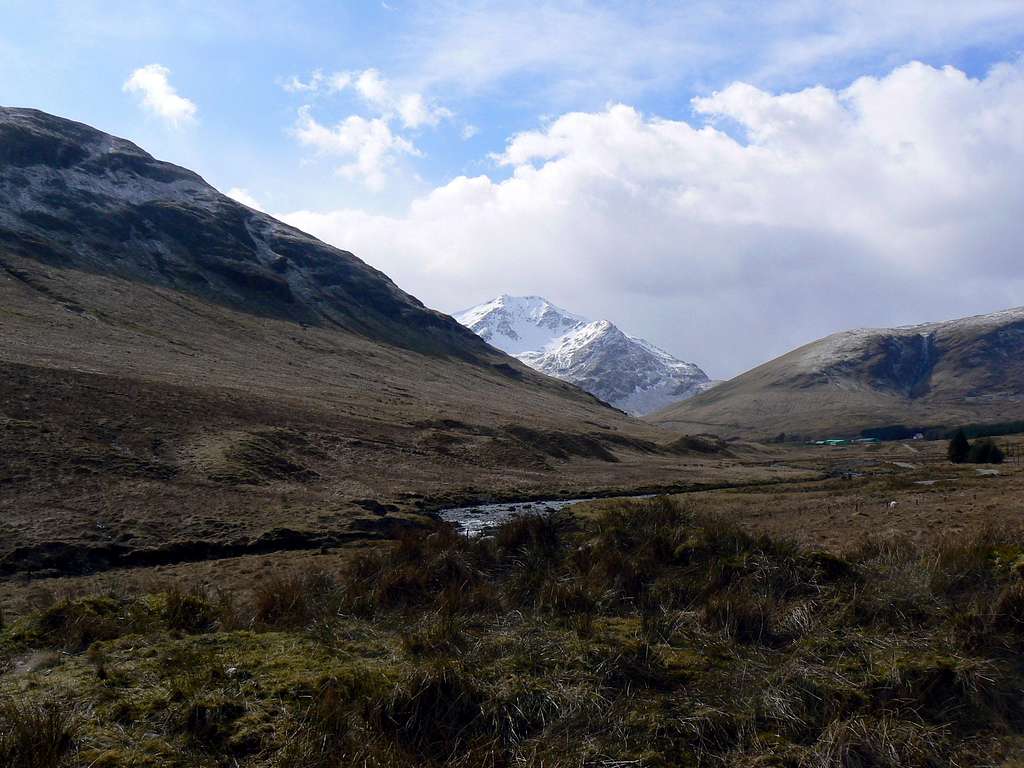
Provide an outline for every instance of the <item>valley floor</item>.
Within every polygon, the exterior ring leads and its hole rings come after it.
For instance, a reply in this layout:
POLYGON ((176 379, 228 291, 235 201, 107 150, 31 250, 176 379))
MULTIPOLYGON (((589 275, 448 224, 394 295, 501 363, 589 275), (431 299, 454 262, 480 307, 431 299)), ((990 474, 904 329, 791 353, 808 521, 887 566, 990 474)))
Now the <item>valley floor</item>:
MULTIPOLYGON (((945 442, 916 441, 836 448, 804 445, 762 447, 737 459, 710 456, 632 458, 613 466, 621 493, 670 490, 674 481, 688 490, 675 498, 703 512, 718 515, 752 533, 762 533, 840 555, 874 536, 897 536, 925 546, 945 536, 1024 525, 1024 465, 1010 461, 996 467, 951 464, 945 459, 945 442)), ((268 573, 308 567, 335 567, 354 554, 400 536, 406 530, 428 533, 436 523, 432 515, 409 506, 402 510, 361 510, 361 516, 336 514, 338 531, 348 536, 329 537, 333 520, 322 498, 297 485, 269 490, 256 485, 231 490, 269 503, 268 526, 286 519, 293 528, 310 527, 314 533, 263 551, 225 556, 200 551, 191 559, 125 568, 107 567, 77 575, 15 573, 0 579, 0 605, 8 615, 19 615, 46 601, 49 595, 68 597, 115 589, 139 591, 154 580, 244 589, 268 573)), ((481 489, 446 498, 439 486, 430 503, 433 509, 465 503, 476 494, 482 499, 548 499, 593 493, 614 494, 615 489, 599 485, 608 463, 576 460, 553 478, 545 471, 518 487, 498 486, 489 495, 481 489)), ((153 491, 142 486, 139 499, 125 499, 117 488, 97 486, 96 497, 109 505, 114 501, 137 510, 128 522, 136 518, 153 491)), ((5 520, 8 529, 35 527, 38 513, 21 518, 10 499, 5 520)), ((597 500, 573 507, 574 513, 584 518, 613 502, 597 500)), ((1017 452, 1024 450, 1024 437, 998 438, 1017 452)), ((55 528, 68 538, 68 518, 54 518, 55 528)), ((216 501, 220 487, 211 484, 200 491, 216 501)), ((166 509, 158 506, 149 514, 166 515, 166 509)), ((181 526, 182 519, 169 518, 169 522, 181 526)))
MULTIPOLYGON (((541 422, 525 429, 492 418, 489 427, 410 414, 386 422, 215 387, 198 388, 12 365, 1 373, 8 400, 0 417, 0 533, 0 763, 14 768, 176 766, 183 768, 329 768, 345 766, 865 766, 1012 765, 1024 724, 1024 550, 1021 546, 1024 469, 1012 460, 995 468, 948 464, 943 443, 921 441, 832 448, 628 434, 599 423, 573 434, 541 422), (654 500, 588 500, 552 517, 509 522, 487 539, 466 539, 445 528, 434 513, 445 506, 497 499, 547 499, 645 491, 663 494, 654 500), (72 396, 87 391, 94 407, 83 414, 72 396)), ((1019 454, 1024 438, 999 438, 1019 454)))

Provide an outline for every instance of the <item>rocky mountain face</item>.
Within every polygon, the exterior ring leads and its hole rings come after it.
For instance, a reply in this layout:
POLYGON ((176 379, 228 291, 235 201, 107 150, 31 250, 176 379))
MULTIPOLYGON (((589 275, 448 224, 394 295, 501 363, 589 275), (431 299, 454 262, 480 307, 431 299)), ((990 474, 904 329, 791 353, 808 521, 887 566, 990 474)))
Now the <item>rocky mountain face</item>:
POLYGON ((839 333, 811 343, 722 384, 706 394, 651 415, 651 420, 679 428, 696 428, 721 434, 766 435, 784 432, 811 436, 853 434, 862 429, 901 424, 908 426, 953 426, 957 424, 1007 421, 1024 416, 1024 307, 970 318, 891 329, 863 329, 839 333))
POLYGON ((457 314, 457 319, 489 343, 511 354, 537 370, 575 384, 616 407, 636 415, 649 413, 707 390, 712 384, 706 374, 695 364, 679 360, 644 340, 627 335, 608 320, 592 321, 559 308, 540 297, 515 297, 505 295, 457 314))
POLYGON ((162 286, 249 312, 314 325, 338 327, 412 349, 471 357, 486 353, 477 339, 443 314, 428 309, 350 253, 335 248, 221 194, 193 172, 156 159, 128 141, 111 136, 90 127, 33 110, 0 107, 0 247, 9 254, 28 256, 53 266, 87 271, 162 286))

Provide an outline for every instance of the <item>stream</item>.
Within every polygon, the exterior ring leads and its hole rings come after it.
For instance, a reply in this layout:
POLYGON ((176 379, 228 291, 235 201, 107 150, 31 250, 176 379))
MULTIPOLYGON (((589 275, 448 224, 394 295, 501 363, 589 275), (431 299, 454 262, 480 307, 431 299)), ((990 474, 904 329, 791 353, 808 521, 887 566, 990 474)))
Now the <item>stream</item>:
MULTIPOLYGON (((521 515, 550 513, 584 501, 594 501, 595 497, 584 498, 492 503, 442 509, 439 514, 442 519, 455 524, 462 533, 472 537, 482 535, 506 520, 521 515)), ((633 499, 651 498, 650 494, 624 497, 633 499)))

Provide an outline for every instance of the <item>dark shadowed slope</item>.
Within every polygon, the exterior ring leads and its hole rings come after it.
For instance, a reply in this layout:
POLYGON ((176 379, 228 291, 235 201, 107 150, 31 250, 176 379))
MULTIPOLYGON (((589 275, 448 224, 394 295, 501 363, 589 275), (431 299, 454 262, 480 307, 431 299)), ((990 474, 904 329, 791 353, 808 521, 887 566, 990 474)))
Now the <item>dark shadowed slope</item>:
POLYGON ((0 246, 10 255, 22 255, 50 266, 87 271, 168 288, 248 312, 315 325, 341 328, 407 348, 472 358, 490 354, 476 338, 446 316, 428 309, 359 259, 222 195, 191 171, 155 159, 131 143, 77 123, 32 110, 1 109, 0 122, 0 246))
POLYGON ((811 437, 855 433, 865 428, 899 424, 910 426, 953 425, 960 423, 1005 421, 1024 417, 1024 307, 976 317, 902 328, 859 330, 836 334, 803 347, 752 370, 697 397, 650 416, 652 421, 678 429, 696 429, 727 435, 767 436, 783 432, 811 437))

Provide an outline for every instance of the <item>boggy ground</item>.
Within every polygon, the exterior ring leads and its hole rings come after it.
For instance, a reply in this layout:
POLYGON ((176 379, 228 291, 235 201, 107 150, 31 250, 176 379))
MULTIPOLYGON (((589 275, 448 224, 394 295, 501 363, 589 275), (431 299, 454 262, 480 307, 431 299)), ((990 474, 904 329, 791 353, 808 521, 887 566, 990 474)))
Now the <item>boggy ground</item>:
POLYGON ((1011 765, 1013 746, 1024 723, 1021 691, 1024 684, 1024 552, 1018 532, 991 528, 918 546, 899 536, 873 539, 840 556, 751 533, 701 511, 697 503, 665 499, 605 504, 584 517, 529 517, 503 525, 492 539, 469 540, 446 530, 362 550, 341 561, 272 576, 245 598, 226 590, 190 590, 169 584, 143 595, 108 594, 57 603, 9 622, 0 635, 4 671, 0 678, 0 763, 17 768, 65 766, 303 766, 886 766, 1011 765))

